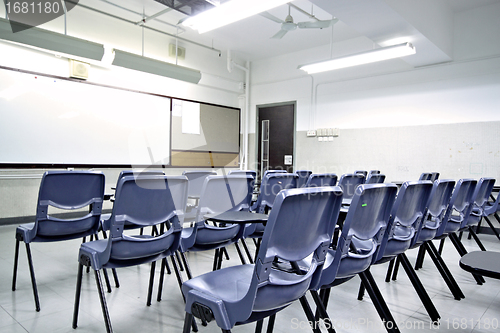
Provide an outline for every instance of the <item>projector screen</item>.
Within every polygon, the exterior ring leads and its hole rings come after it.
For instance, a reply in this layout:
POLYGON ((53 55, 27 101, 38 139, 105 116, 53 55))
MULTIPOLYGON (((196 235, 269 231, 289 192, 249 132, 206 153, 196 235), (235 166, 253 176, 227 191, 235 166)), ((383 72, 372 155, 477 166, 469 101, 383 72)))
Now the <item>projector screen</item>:
POLYGON ((0 164, 19 164, 36 165, 43 164, 84 165, 129 165, 133 166, 170 165, 171 128, 171 98, 92 84, 60 78, 55 78, 0 68, 0 164))

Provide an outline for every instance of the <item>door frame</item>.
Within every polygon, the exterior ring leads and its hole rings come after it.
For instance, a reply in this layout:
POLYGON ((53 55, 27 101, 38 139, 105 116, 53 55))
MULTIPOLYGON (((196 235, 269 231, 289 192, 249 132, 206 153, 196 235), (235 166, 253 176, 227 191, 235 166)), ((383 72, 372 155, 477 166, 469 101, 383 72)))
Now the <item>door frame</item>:
POLYGON ((258 151, 259 151, 261 128, 260 129, 259 110, 260 108, 264 108, 280 106, 291 105, 293 106, 294 121, 293 126, 293 158, 292 167, 295 172, 296 166, 296 139, 297 117, 297 101, 296 101, 276 102, 278 103, 260 104, 256 105, 256 118, 255 127, 256 131, 255 140, 255 164, 257 167, 260 159, 258 151))

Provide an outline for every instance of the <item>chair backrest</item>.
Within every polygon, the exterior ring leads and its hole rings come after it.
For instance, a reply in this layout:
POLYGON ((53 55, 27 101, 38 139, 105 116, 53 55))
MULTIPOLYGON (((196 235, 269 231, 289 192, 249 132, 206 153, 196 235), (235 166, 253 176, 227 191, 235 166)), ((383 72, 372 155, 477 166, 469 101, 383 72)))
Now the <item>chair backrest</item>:
POLYGON ((474 201, 472 210, 467 220, 463 221, 461 228, 463 228, 469 225, 477 225, 483 216, 484 214, 484 209, 486 204, 493 189, 495 182, 494 178, 485 177, 480 179, 476 187, 475 192, 473 196, 474 201))
POLYGON ((144 170, 140 171, 128 170, 124 170, 122 171, 121 171, 118 177, 118 182, 122 177, 129 176, 134 176, 136 177, 148 175, 164 175, 164 172, 159 170, 144 170))
POLYGON ((368 174, 369 175, 376 174, 380 174, 380 170, 370 170, 368 174))
POLYGON ((355 174, 343 174, 340 179, 338 185, 342 188, 343 192, 343 199, 344 203, 348 204, 352 198, 358 185, 364 184, 365 180, 365 176, 361 173, 357 173, 355 174))
POLYGON ((105 256, 101 260, 111 259, 122 260, 153 256, 168 250, 173 253, 179 246, 183 213, 186 206, 188 187, 188 179, 184 176, 168 176, 153 175, 140 177, 126 176, 121 178, 117 185, 116 196, 111 215, 111 224, 110 235, 105 256), (159 236, 154 238, 134 237, 122 234, 126 223, 131 223, 145 227, 160 224, 169 221, 172 227, 159 236))
POLYGON ((325 287, 330 285, 338 278, 344 278, 351 277, 366 270, 371 264, 376 254, 377 250, 384 238, 384 234, 388 224, 392 207, 395 199, 398 188, 396 184, 365 184, 357 187, 350 206, 339 237, 334 251, 330 249, 330 254, 333 258, 330 264, 324 270, 319 286, 325 287))
POLYGON ((261 174, 262 178, 261 176, 261 182, 268 174, 279 173, 287 173, 287 170, 279 169, 275 170, 266 170, 262 176, 261 174))
POLYGON ((205 220, 203 216, 207 214, 218 213, 229 211, 234 211, 249 210, 253 191, 254 179, 252 175, 230 175, 226 176, 207 176, 203 185, 197 210, 195 222, 203 224, 205 220))
POLYGON ((213 175, 217 175, 216 171, 183 171, 183 175, 187 177, 188 181, 188 197, 195 198, 199 198, 201 193, 202 188, 206 177, 213 175))
POLYGON ((281 190, 285 189, 296 188, 297 181, 298 179, 298 175, 293 173, 268 173, 263 179, 261 183, 260 190, 257 200, 252 209, 259 213, 267 213, 268 210, 273 208, 274 201, 276 196, 281 190))
POLYGON ((433 182, 439 178, 440 173, 436 172, 430 172, 428 173, 422 173, 419 178, 419 180, 429 180, 433 182))
POLYGON ((299 298, 313 285, 317 284, 321 275, 323 263, 334 232, 341 204, 341 189, 336 187, 289 189, 280 192, 276 197, 274 208, 270 213, 259 250, 249 293, 245 298, 250 309, 253 305, 253 311, 262 311, 270 308, 269 305, 281 302, 285 305, 299 298), (292 272, 279 272, 279 274, 273 274, 273 263, 276 257, 283 261, 297 262, 313 255, 307 271, 303 275, 292 272))
POLYGON ((103 174, 99 172, 83 171, 48 171, 44 173, 40 186, 38 198, 34 232, 33 237, 37 236, 49 236, 60 240, 77 238, 96 233, 98 229, 104 195, 105 178, 103 174), (70 219, 60 219, 49 216, 49 206, 64 210, 74 211, 90 205, 90 212, 83 217, 70 219))
POLYGON ((484 216, 488 216, 497 212, 499 208, 500 197, 500 193, 497 192, 497 196, 494 202, 487 202, 484 209, 484 216))
POLYGON ((436 238, 459 230, 462 223, 467 219, 471 212, 473 205, 473 195, 478 181, 471 179, 460 179, 457 183, 453 192, 447 209, 441 224, 436 234, 436 238))
POLYGON ((253 170, 230 170, 228 173, 228 175, 249 175, 255 178, 254 179, 258 178, 257 177, 257 172, 253 170))
POLYGON ((364 170, 356 170, 355 169, 354 174, 361 174, 366 178, 368 174, 368 171, 364 170))
POLYGON ((432 174, 433 173, 429 173, 425 172, 427 173, 422 173, 419 178, 419 180, 431 180, 432 174))
POLYGON ((455 184, 455 180, 434 180, 432 191, 427 206, 427 212, 423 222, 422 228, 418 229, 416 235, 413 239, 411 246, 419 245, 424 242, 432 239, 435 237, 436 233, 442 222, 452 195, 455 184))
POLYGON ((297 181, 297 188, 299 188, 304 187, 309 177, 312 173, 312 171, 308 170, 298 170, 294 172, 299 176, 297 177, 299 177, 297 181))
POLYGON ((331 186, 335 186, 337 182, 337 175, 333 173, 328 173, 316 174, 312 173, 309 177, 306 183, 305 187, 314 187, 331 186))
POLYGON ((404 182, 401 187, 398 193, 391 212, 391 216, 381 245, 378 251, 375 261, 379 261, 385 258, 391 258, 407 250, 410 246, 413 239, 422 226, 428 203, 434 184, 430 181, 419 181, 417 182, 404 182))
POLYGON ((365 184, 369 184, 384 183, 386 176, 382 174, 369 174, 367 177, 365 184))

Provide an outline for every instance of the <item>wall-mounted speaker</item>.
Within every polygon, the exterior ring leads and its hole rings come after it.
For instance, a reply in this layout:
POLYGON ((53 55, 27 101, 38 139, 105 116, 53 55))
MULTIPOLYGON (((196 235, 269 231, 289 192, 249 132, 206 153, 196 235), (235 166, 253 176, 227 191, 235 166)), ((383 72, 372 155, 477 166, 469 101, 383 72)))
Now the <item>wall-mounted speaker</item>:
POLYGON ((85 80, 88 79, 89 71, 91 66, 87 63, 82 62, 75 60, 71 59, 69 60, 70 64, 70 77, 72 78, 76 78, 85 80))
MULTIPOLYGON (((186 53, 186 49, 178 46, 177 49, 177 58, 180 59, 184 60, 185 58, 186 53)), ((175 58, 176 56, 176 45, 174 44, 169 44, 169 56, 175 58)))

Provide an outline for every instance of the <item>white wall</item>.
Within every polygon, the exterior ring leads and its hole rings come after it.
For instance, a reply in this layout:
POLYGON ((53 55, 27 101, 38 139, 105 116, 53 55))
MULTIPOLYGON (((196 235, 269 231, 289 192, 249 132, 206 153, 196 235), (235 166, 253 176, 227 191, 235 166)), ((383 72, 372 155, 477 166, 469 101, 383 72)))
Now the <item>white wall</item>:
MULTIPOLYGON (((154 75, 112 66, 95 61, 86 61, 91 63, 89 82, 103 84, 146 92, 239 108, 242 106, 240 96, 243 92, 240 83, 246 81, 243 71, 228 72, 226 68, 227 64, 224 53, 220 57, 218 53, 205 48, 184 42, 178 45, 186 48, 186 60, 179 60, 179 65, 202 71, 202 78, 199 84, 193 84, 154 75)), ((67 35, 102 43, 107 47, 111 47, 138 54, 142 53, 142 28, 77 6, 68 14, 67 25, 67 35)), ((36 202, 41 175, 45 170, 15 170, 1 169, 0 174, 0 218, 6 218, 24 216, 33 216, 35 212, 36 202)), ((69 77, 69 66, 68 59, 64 57, 57 57, 52 53, 7 42, 0 41, 0 65, 24 70, 65 77, 69 77)), ((168 57, 168 44, 176 42, 173 38, 156 32, 145 30, 144 56, 174 63, 176 59, 168 57)), ((60 17, 39 27, 64 34, 64 18, 60 17)), ((119 170, 105 169, 107 192, 115 183, 119 170)), ((166 170, 170 174, 180 174, 182 170, 166 170)), ((4 6, 0 4, 0 16, 5 17, 4 6)), ((0 120, 0 131, 3 126, 9 126, 0 120)), ((237 63, 242 61, 236 58, 237 63)))
MULTIPOLYGON (((454 62, 418 68, 413 68, 400 59, 308 76, 302 73, 296 67, 328 53, 327 47, 303 51, 276 58, 253 63, 252 79, 251 110, 255 111, 257 105, 287 101, 297 101, 296 168, 310 166, 313 170, 326 169, 340 173, 353 171, 362 168, 375 168, 392 173, 387 175, 389 179, 403 180, 425 171, 440 171, 453 177, 500 176, 497 159, 480 160, 489 156, 491 146, 484 141, 498 143, 498 131, 491 131, 500 125, 500 44, 492 41, 500 29, 498 18, 500 14, 500 4, 455 14, 454 62), (422 151, 412 157, 411 153, 402 162, 398 162, 398 153, 379 161, 377 152, 388 149, 377 145, 379 136, 387 139, 387 133, 398 134, 393 138, 395 147, 399 147, 397 142, 421 142, 420 137, 425 137, 425 143, 441 145, 445 139, 448 149, 462 153, 448 156, 445 163, 436 165, 432 160, 422 164, 422 151), (340 137, 330 146, 316 146, 317 138, 304 138, 306 129, 329 128, 340 128, 340 137), (351 134, 361 129, 369 129, 370 137, 363 134, 359 140, 345 141, 344 134, 351 134), (472 141, 468 139, 468 127, 475 129, 472 141), (473 168, 471 173, 470 163, 482 163, 483 167, 473 168), (361 159, 349 157, 351 152, 359 152, 361 159), (478 137, 482 127, 490 132, 478 137), (472 150, 466 148, 467 143, 475 145, 472 150), (470 126, 457 126, 476 122, 470 126), (494 127, 485 127, 489 122, 494 127), (339 158, 332 157, 329 151, 339 158), (435 127, 423 125, 441 125, 435 127), (339 141, 345 144, 338 146, 339 141)), ((369 41, 360 39, 334 44, 334 57, 351 52, 356 43, 359 47, 368 47, 369 41)))

